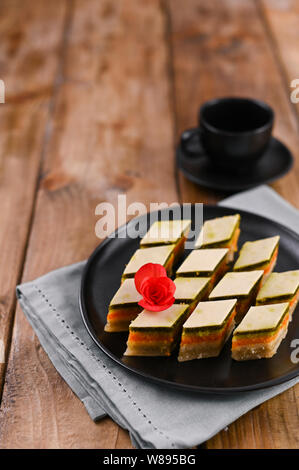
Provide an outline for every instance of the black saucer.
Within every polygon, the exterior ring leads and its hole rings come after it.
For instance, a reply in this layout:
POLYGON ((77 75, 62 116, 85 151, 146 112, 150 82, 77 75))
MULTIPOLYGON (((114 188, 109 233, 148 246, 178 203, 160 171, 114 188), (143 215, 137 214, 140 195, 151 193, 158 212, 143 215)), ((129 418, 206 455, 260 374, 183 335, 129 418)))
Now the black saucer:
POLYGON ((177 147, 176 156, 178 166, 187 179, 201 186, 231 193, 249 189, 265 183, 270 183, 286 174, 291 169, 294 160, 292 155, 288 148, 280 141, 273 136, 265 153, 255 166, 249 171, 234 173, 215 168, 211 163, 200 143, 199 139, 196 139, 191 143, 193 152, 197 148, 199 157, 190 156, 183 151, 180 145, 177 147))

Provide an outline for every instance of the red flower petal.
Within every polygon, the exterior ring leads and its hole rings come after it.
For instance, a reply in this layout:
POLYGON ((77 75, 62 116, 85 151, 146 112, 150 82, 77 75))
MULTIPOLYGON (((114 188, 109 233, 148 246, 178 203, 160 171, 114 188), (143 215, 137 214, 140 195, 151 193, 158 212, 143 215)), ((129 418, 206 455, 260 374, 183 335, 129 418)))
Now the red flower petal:
POLYGON ((139 291, 143 298, 138 304, 147 310, 159 312, 168 308, 175 302, 174 294, 176 287, 173 281, 166 276, 166 271, 162 266, 150 263, 144 266, 137 272, 138 276, 135 275, 135 284, 138 291, 139 291), (149 276, 146 274, 151 272, 155 275, 153 276, 149 276), (142 276, 145 272, 146 276, 142 276), (162 273, 162 276, 157 275, 162 273))
POLYGON ((167 298, 168 290, 166 286, 163 282, 162 280, 168 278, 150 278, 150 279, 144 282, 142 286, 142 294, 145 298, 150 299, 151 299, 153 303, 157 304, 162 303, 166 303, 162 300, 164 300, 166 296, 167 298))
POLYGON ((141 289, 143 282, 147 280, 149 278, 154 278, 167 277, 166 269, 160 264, 150 263, 146 263, 148 264, 143 265, 136 273, 134 278, 137 291, 142 294, 141 289))
POLYGON ((167 304, 163 305, 155 305, 147 303, 147 301, 143 299, 138 303, 141 306, 145 309, 150 311, 157 312, 165 310, 172 306, 175 300, 174 296, 172 300, 172 301, 167 304))

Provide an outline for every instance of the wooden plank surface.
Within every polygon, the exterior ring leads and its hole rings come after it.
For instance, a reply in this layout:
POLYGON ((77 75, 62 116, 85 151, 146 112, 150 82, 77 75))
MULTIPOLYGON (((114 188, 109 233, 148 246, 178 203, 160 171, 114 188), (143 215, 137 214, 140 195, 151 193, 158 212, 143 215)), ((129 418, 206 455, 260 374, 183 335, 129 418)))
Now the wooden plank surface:
MULTIPOLYGON (((214 0, 203 3, 193 0, 188 0, 188 8, 179 8, 180 0, 169 0, 168 4, 171 29, 177 134, 177 139, 183 130, 196 124, 198 107, 202 102, 212 98, 226 95, 255 97, 264 100, 273 106, 276 114, 274 135, 286 142, 297 157, 298 153, 297 123, 291 108, 288 91, 286 93, 285 84, 263 21, 260 17, 260 9, 256 7, 256 3, 250 0, 239 2, 235 0, 214 0)), ((284 197, 299 208, 298 164, 297 159, 295 169, 285 177, 272 185, 284 197)), ((180 190, 183 200, 193 200, 201 194, 184 177, 180 175, 180 190)), ((202 199, 206 197, 211 201, 211 193, 204 192, 202 199)), ((221 199, 224 194, 218 193, 216 199, 221 199)))
POLYGON ((31 0, 2 0, 0 4, 0 75, 6 86, 6 104, 17 104, 27 99, 42 96, 51 96, 54 80, 57 76, 58 54, 60 47, 65 19, 67 2, 63 0, 58 0, 34 2, 34 8, 31 0))
MULTIPOLYGON (((52 131, 45 154, 33 223, 26 259, 23 281, 31 279, 50 270, 85 258, 99 242, 94 233, 96 219, 94 212, 97 204, 104 200, 116 204, 118 194, 127 194, 128 203, 133 201, 150 202, 174 202, 177 198, 174 175, 172 145, 172 118, 170 110, 167 68, 167 49, 164 42, 164 17, 158 1, 131 0, 125 3, 116 1, 81 0, 75 3, 64 47, 63 77, 57 90, 51 123, 52 131)), ((83 406, 58 375, 43 351, 20 309, 18 307, 1 409, 0 444, 2 448, 81 447, 108 448, 132 446, 127 434, 108 418, 94 425, 83 406)))
MULTIPOLYGON (((10 104, 0 106, 1 152, 0 197, 3 191, 1 214, 0 240, 10 243, 11 249, 5 250, 5 266, 11 266, 11 271, 0 270, 2 290, 0 320, 7 341, 14 312, 14 286, 20 277, 26 255, 22 281, 30 280, 50 270, 85 258, 99 242, 94 233, 96 205, 105 200, 116 204, 118 194, 126 195, 129 202, 213 202, 224 195, 196 187, 174 172, 173 145, 182 130, 195 124, 198 105, 207 99, 225 94, 254 96, 268 101, 274 108, 277 116, 274 134, 287 143, 298 157, 297 118, 289 99, 288 81, 296 72, 295 45, 287 48, 296 15, 298 23, 299 13, 294 1, 270 0, 212 0, 208 2, 188 0, 187 7, 178 0, 126 0, 125 4, 116 0, 89 0, 38 2, 33 10, 31 1, 7 0, 0 9, 0 34, 5 38, 0 43, 0 68, 4 56, 5 74, 0 74, 9 85, 7 94, 10 104), (19 185, 22 175, 27 184, 19 185)), ((131 448, 129 435, 108 418, 96 424, 91 421, 82 405, 59 376, 45 354, 21 310, 17 308, 9 360, 0 412, 0 448, 131 448)), ((299 386, 253 410, 206 443, 209 448, 270 448, 298 447, 299 386)), ((298 162, 290 174, 274 184, 275 189, 298 208, 298 162)))
MULTIPOLYGON (((252 96, 266 101, 274 108, 276 115, 274 134, 290 146, 296 159, 295 167, 292 172, 272 185, 280 194, 299 208, 298 162, 299 152, 297 132, 297 123, 286 90, 284 77, 276 58, 260 8, 252 1, 217 0, 201 3, 195 0, 189 0, 187 8, 180 8, 180 0, 169 0, 167 4, 171 34, 177 130, 177 138, 184 129, 194 126, 199 105, 204 101, 213 97, 228 95, 252 96)), ((207 448, 297 448, 299 443, 296 431, 298 425, 299 385, 253 410, 206 443, 207 448)), ((185 201, 205 197, 211 202, 210 194, 199 191, 180 174, 179 178, 181 199, 185 201)), ((273 31, 278 43, 282 40, 277 27, 277 31, 273 31)), ((215 197, 221 198, 221 193, 215 197)), ((278 26, 280 20, 276 18, 278 26)))
MULTIPOLYGON (((260 14, 264 22, 265 29, 267 30, 271 44, 283 77, 285 82, 285 91, 288 98, 294 89, 291 84, 294 79, 299 80, 299 56, 298 51, 299 31, 298 27, 299 11, 299 2, 295 0, 291 0, 287 2, 283 0, 258 0, 258 6, 260 10, 260 14)), ((292 103, 292 107, 295 112, 299 113, 299 103, 292 103)), ((297 98, 299 98, 299 93, 296 93, 297 98)), ((298 89, 298 82, 295 87, 298 89)))
MULTIPOLYGON (((15 307, 15 287, 20 278, 22 270, 26 245, 29 233, 39 171, 46 135, 46 130, 51 100, 51 89, 53 88, 58 61, 56 50, 61 40, 65 11, 63 4, 56 1, 41 7, 41 3, 33 12, 31 1, 23 1, 21 10, 19 2, 4 2, 0 5, 0 76, 6 87, 6 103, 0 105, 0 242, 2 247, 0 277, 1 292, 0 297, 0 340, 4 345, 6 359, 10 343, 11 330, 15 307)), ((0 398, 5 370, 5 362, 0 364, 0 398)))

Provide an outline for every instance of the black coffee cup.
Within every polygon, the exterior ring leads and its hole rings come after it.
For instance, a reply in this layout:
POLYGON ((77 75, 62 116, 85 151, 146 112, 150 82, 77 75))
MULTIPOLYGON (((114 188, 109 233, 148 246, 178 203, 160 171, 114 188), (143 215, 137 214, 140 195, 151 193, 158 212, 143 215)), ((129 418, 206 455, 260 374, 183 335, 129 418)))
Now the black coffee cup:
POLYGON ((205 103, 201 106, 198 115, 199 127, 194 129, 190 129, 184 132, 181 137, 181 145, 186 154, 193 157, 201 157, 197 147, 192 146, 192 141, 195 137, 200 139, 201 144, 205 151, 205 155, 209 157, 212 163, 219 168, 238 171, 250 168, 261 158, 269 143, 272 131, 274 119, 274 112, 270 106, 263 102, 258 100, 247 98, 226 97, 212 100, 205 103))

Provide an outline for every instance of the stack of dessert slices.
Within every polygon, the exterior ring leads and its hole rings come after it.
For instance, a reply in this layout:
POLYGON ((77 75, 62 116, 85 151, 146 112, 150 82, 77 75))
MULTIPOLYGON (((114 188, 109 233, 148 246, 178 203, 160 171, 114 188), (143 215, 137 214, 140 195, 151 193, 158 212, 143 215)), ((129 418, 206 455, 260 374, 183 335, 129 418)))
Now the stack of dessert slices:
POLYGON ((125 355, 144 356, 169 356, 179 344, 178 361, 184 361, 218 356, 232 332, 232 357, 236 360, 243 360, 273 357, 287 332, 288 326, 299 298, 299 270, 280 273, 273 273, 278 254, 279 244, 279 236, 274 236, 260 240, 248 241, 244 243, 235 262, 234 257, 237 250, 240 233, 240 214, 218 217, 205 222, 194 244, 194 248, 185 258, 179 267, 173 272, 184 253, 184 248, 191 224, 191 220, 155 221, 141 241, 139 249, 134 253, 123 273, 120 286, 110 303, 105 331, 110 332, 129 331, 129 335, 125 355), (174 302, 170 307, 158 312, 154 312, 142 309, 138 303, 141 298, 134 285, 134 275, 146 263, 159 263, 166 269, 167 275, 173 277, 175 286, 174 302))
MULTIPOLYGON (((135 319, 142 309, 138 306, 141 296, 137 291, 134 282, 134 277, 137 271, 144 265, 148 263, 156 263, 162 265, 166 270, 169 277, 173 272, 173 268, 178 262, 184 251, 185 241, 188 235, 191 225, 191 220, 174 220, 172 221, 157 221, 153 223, 146 234, 141 240, 139 249, 133 255, 126 266, 122 275, 120 288, 110 302, 105 331, 112 332, 127 331, 131 322, 135 319)), ((195 285, 192 295, 197 296, 196 287, 195 285)), ((200 285, 197 289, 201 290, 200 285)))

